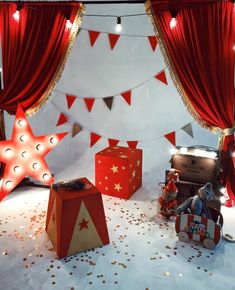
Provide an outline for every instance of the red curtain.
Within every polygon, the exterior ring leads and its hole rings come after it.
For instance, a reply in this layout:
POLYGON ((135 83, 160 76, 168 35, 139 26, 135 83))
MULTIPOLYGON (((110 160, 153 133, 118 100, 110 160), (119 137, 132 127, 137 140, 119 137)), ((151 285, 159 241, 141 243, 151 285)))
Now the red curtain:
POLYGON ((173 80, 189 110, 202 125, 211 129, 218 128, 222 129, 223 135, 223 141, 221 155, 221 160, 223 168, 222 182, 226 185, 230 201, 226 204, 230 206, 235 204, 235 173, 231 154, 228 154, 230 144, 234 142, 234 107, 235 103, 234 88, 234 60, 235 54, 233 48, 235 44, 235 15, 233 3, 229 1, 208 1, 200 0, 163 1, 154 0, 149 2, 147 10, 152 16, 152 21, 162 41, 162 50, 170 69, 173 80), (176 13, 176 27, 171 29, 169 25, 172 17, 176 13))
POLYGON ((60 76, 68 52, 71 44, 77 33, 80 22, 80 18, 78 14, 83 8, 79 2, 19 2, 0 2, 0 32, 2 47, 3 73, 4 87, 0 94, 0 109, 6 110, 11 114, 15 114, 19 102, 28 115, 35 113, 39 108, 41 104, 45 102, 53 87, 60 76), (13 16, 18 6, 19 9, 19 20, 16 20, 13 16), (70 29, 66 27, 67 18, 73 23, 73 27, 70 29))

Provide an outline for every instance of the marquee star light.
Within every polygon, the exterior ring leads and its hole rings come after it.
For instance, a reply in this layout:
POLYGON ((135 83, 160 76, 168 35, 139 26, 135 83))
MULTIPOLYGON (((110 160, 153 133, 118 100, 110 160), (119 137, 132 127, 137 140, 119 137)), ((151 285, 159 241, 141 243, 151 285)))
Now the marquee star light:
POLYGON ((24 112, 20 105, 17 108, 13 131, 11 140, 3 141, 0 142, 0 161, 6 164, 2 181, 0 193, 0 201, 7 195, 22 181, 24 177, 29 176, 47 185, 51 185, 54 181, 51 173, 44 158, 47 153, 55 147, 58 143, 67 133, 63 133, 41 136, 34 136, 31 128, 27 120, 24 112))

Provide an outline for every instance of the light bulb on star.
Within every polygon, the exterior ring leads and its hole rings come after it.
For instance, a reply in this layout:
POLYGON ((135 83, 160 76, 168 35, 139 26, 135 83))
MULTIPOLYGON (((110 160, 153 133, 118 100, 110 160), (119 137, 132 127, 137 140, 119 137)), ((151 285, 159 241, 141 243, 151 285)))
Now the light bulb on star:
POLYGON ((2 181, 0 196, 0 201, 8 194, 22 181, 24 177, 29 176, 45 184, 50 185, 54 182, 54 180, 51 174, 44 158, 47 153, 55 147, 62 138, 64 138, 67 133, 63 133, 41 136, 34 136, 30 126, 26 118, 25 114, 20 105, 19 105, 17 109, 15 121, 11 140, 0 141, 0 161, 6 164, 2 181))

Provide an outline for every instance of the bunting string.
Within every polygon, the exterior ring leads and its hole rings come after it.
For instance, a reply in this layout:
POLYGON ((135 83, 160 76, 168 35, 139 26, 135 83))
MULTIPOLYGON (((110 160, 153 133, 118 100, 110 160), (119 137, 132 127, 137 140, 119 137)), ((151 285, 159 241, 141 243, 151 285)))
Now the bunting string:
POLYGON ((102 138, 106 139, 108 142, 109 146, 114 146, 118 145, 119 142, 126 142, 129 147, 132 148, 136 148, 139 142, 155 141, 159 140, 164 137, 166 139, 174 146, 176 146, 176 133, 182 130, 186 133, 192 138, 194 138, 192 125, 195 121, 193 120, 180 128, 176 130, 170 132, 161 136, 146 139, 128 140, 111 138, 102 134, 97 133, 90 129, 82 126, 76 121, 72 115, 66 112, 56 103, 52 100, 51 103, 58 112, 60 112, 60 115, 56 125, 57 127, 66 123, 71 123, 72 125, 72 137, 74 137, 79 133, 82 131, 88 131, 90 134, 90 147, 92 147, 102 138))
POLYGON ((54 89, 54 92, 58 94, 65 95, 67 99, 68 109, 70 109, 77 98, 79 99, 83 99, 87 108, 88 112, 90 112, 91 111, 95 101, 98 100, 102 99, 107 107, 111 111, 112 108, 113 98, 118 96, 122 96, 124 100, 129 104, 127 105, 131 105, 131 103, 132 91, 142 86, 146 83, 153 79, 155 79, 165 85, 168 85, 167 76, 166 78, 165 69, 167 68, 163 68, 162 70, 153 76, 152 76, 146 80, 132 88, 114 95, 113 96, 95 97, 89 97, 79 96, 54 89))
MULTIPOLYGON (((118 35, 122 36, 131 37, 144 38, 153 37, 151 36, 157 37, 154 34, 148 35, 133 34, 119 33, 118 34, 118 35)), ((85 27, 81 27, 80 30, 81 31, 85 31, 89 32, 90 31, 95 31, 93 30, 85 27)), ((102 34, 108 34, 111 32, 105 31, 96 31, 97 33, 102 34)))

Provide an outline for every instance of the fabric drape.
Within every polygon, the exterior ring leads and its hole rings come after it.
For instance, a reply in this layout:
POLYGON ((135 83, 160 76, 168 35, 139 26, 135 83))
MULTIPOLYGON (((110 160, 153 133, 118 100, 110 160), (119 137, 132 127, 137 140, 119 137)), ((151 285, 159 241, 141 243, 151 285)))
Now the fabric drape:
POLYGON ((162 51, 169 68, 173 80, 181 96, 189 111, 201 125, 212 130, 219 128, 223 134, 221 150, 221 160, 223 171, 221 177, 223 184, 226 184, 227 190, 230 200, 226 205, 235 205, 235 173, 232 164, 232 156, 228 153, 230 144, 234 142, 234 107, 235 103, 234 90, 234 52, 233 47, 235 43, 235 19, 233 2, 227 1, 203 1, 195 0, 163 1, 153 0, 148 2, 146 6, 156 30, 160 37, 162 51), (170 27, 171 16, 176 14, 177 25, 172 30, 170 27))
POLYGON ((4 87, 0 94, 0 109, 5 110, 11 114, 15 114, 19 102, 28 116, 34 114, 47 99, 56 82, 60 76, 69 50, 77 33, 81 21, 81 17, 78 13, 83 11, 83 6, 78 2, 0 2, 0 34, 2 46, 3 79, 4 83, 4 87), (12 17, 18 7, 19 9, 19 20, 12 17), (70 29, 65 26, 68 18, 74 26, 70 29))

